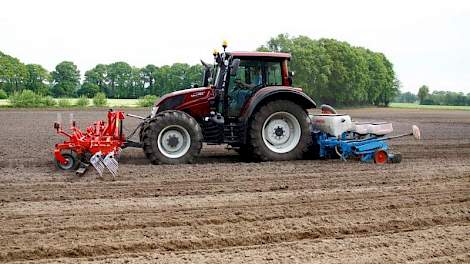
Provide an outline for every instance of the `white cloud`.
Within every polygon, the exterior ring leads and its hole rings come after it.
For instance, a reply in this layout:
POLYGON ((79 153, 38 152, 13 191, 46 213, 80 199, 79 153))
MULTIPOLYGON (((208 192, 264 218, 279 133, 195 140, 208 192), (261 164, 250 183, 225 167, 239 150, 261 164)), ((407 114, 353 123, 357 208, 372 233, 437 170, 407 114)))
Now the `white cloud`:
POLYGON ((136 66, 143 66, 150 63, 160 65, 176 62, 198 63, 200 58, 210 60, 212 48, 220 46, 222 39, 228 39, 232 50, 252 50, 277 34, 287 32, 293 35, 306 35, 313 38, 334 38, 382 52, 393 62, 399 78, 407 91, 416 91, 421 84, 426 84, 435 90, 443 89, 470 92, 470 35, 470 1, 311 1, 174 1, 98 1, 8 0, 2 2, 0 16, 0 50, 17 57, 26 63, 40 63, 51 71, 61 60, 72 60, 78 65, 82 73, 98 63, 107 63, 122 60, 136 66))

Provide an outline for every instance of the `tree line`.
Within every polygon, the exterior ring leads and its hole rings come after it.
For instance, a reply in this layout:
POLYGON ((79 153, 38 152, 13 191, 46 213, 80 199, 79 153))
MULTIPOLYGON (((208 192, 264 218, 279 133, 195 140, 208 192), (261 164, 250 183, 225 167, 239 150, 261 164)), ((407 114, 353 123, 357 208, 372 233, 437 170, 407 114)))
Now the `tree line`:
POLYGON ((77 90, 77 95, 85 95, 89 96, 101 91, 105 93, 109 98, 137 98, 146 95, 153 95, 160 96, 164 94, 189 87, 194 84, 200 84, 202 79, 203 65, 190 65, 182 63, 176 63, 171 66, 167 65, 160 67, 151 64, 141 68, 132 67, 128 64, 124 62, 117 62, 107 65, 99 64, 85 73, 85 78, 81 88, 77 90))
POLYGON ((470 106, 470 93, 465 94, 461 92, 443 91, 438 90, 431 92, 428 86, 422 85, 419 89, 418 93, 416 94, 409 92, 400 93, 394 98, 393 102, 402 103, 418 103, 424 105, 438 105, 461 106, 470 106))
POLYGON ((431 94, 429 87, 425 85, 420 87, 416 96, 416 99, 418 99, 420 104, 425 105, 439 105, 462 106, 470 106, 470 93, 465 94, 461 92, 441 91, 433 91, 431 94))
POLYGON ((81 82, 80 72, 77 66, 71 61, 64 61, 58 64, 52 72, 48 72, 45 68, 37 64, 25 64, 16 58, 0 52, 0 89, 9 95, 26 90, 30 90, 39 95, 50 95, 54 97, 75 97, 84 96, 91 97, 100 92, 105 93, 108 98, 138 98, 147 95, 153 95, 160 96, 166 93, 186 88, 201 81, 203 69, 203 65, 190 65, 183 63, 176 63, 172 65, 165 65, 160 67, 150 64, 142 68, 134 67, 125 62, 117 62, 109 64, 100 64, 85 72, 83 82, 81 82))
POLYGON ((258 48, 259 51, 291 52, 292 58, 290 64, 290 70, 295 72, 294 81, 294 86, 302 87, 306 93, 319 102, 335 105, 369 105, 386 106, 398 94, 400 84, 394 72, 392 63, 381 53, 371 51, 365 48, 352 46, 346 42, 339 41, 332 39, 323 39, 315 40, 305 36, 291 37, 287 34, 281 34, 276 37, 272 38, 264 45, 258 48))
MULTIPOLYGON (((305 36, 290 37, 286 34, 281 34, 276 37, 272 38, 264 45, 258 48, 259 51, 267 51, 288 52, 292 54, 292 59, 289 65, 291 71, 295 72, 293 86, 302 87, 306 93, 319 102, 335 105, 381 105, 386 106, 399 93, 399 82, 396 78, 392 63, 381 53, 376 52, 360 47, 354 47, 347 43, 331 39, 323 39, 315 40, 305 36)), ((125 62, 117 62, 109 64, 99 64, 85 72, 82 83, 78 67, 72 61, 64 61, 58 64, 53 71, 49 72, 39 64, 24 64, 13 57, 0 52, 0 90, 4 90, 9 95, 26 89, 42 95, 50 95, 54 97, 70 97, 83 96, 92 97, 99 92, 105 93, 108 98, 138 98, 149 94, 159 96, 177 90, 189 87, 193 84, 200 84, 202 78, 203 66, 178 63, 159 67, 150 64, 142 68, 134 67, 125 62)))

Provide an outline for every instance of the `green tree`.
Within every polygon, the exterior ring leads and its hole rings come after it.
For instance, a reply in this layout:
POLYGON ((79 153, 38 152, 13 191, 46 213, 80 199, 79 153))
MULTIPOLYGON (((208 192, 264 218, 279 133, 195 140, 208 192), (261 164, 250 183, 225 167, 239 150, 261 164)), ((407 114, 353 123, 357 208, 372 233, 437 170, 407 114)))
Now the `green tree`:
POLYGON ((73 62, 67 61, 63 61, 56 66, 55 70, 51 74, 53 82, 52 93, 54 97, 71 97, 75 95, 80 86, 80 73, 77 67, 73 62))
POLYGON ((142 69, 134 67, 132 67, 130 85, 130 92, 129 90, 128 98, 137 98, 141 97, 145 95, 145 84, 142 69))
POLYGON ((464 94, 460 92, 444 91, 434 91, 430 94, 425 95, 427 96, 419 103, 426 105, 448 105, 457 106, 470 105, 470 95, 465 96, 464 94))
POLYGON ((125 62, 116 62, 107 66, 107 78, 108 84, 110 88, 110 96, 113 98, 127 98, 132 93, 130 93, 132 73, 132 67, 125 62))
POLYGON ((7 93, 2 89, 0 89, 0 99, 7 99, 8 97, 7 93))
POLYGON ((270 39, 267 43, 267 45, 263 45, 257 50, 261 51, 265 51, 284 52, 291 52, 293 48, 293 39, 290 38, 288 34, 280 34, 276 37, 270 39))
POLYGON ((48 95, 49 93, 49 85, 51 78, 51 76, 47 70, 40 65, 38 64, 27 64, 26 67, 28 71, 28 79, 26 84, 26 88, 33 91, 34 92, 43 95, 48 95))
POLYGON ((407 92, 403 93, 399 93, 395 98, 393 101, 399 103, 414 103, 419 100, 418 99, 417 95, 414 94, 410 92, 407 92))
POLYGON ((156 96, 161 96, 169 92, 173 91, 173 87, 171 87, 170 76, 171 71, 171 67, 167 65, 163 65, 165 66, 160 67, 158 71, 155 74, 156 96))
POLYGON ((145 94, 157 95, 157 87, 156 83, 157 71, 160 69, 154 65, 150 64, 141 69, 141 77, 145 88, 144 93, 145 94))
POLYGON ((192 85, 196 85, 201 86, 202 84, 202 80, 204 68, 201 64, 197 64, 189 67, 186 74, 187 74, 187 79, 191 86, 192 85))
POLYGON ((84 82, 81 86, 77 93, 78 96, 85 96, 89 98, 91 98, 95 96, 96 94, 100 92, 100 88, 97 84, 90 82, 84 82))
POLYGON ((318 101, 335 105, 373 104, 380 105, 386 105, 398 94, 399 83, 395 76, 392 65, 383 54, 374 52, 360 47, 354 47, 345 42, 341 42, 333 39, 326 39, 314 40, 305 36, 291 37, 286 34, 281 34, 271 39, 257 50, 261 51, 289 52, 293 55, 290 64, 290 70, 295 72, 294 85, 302 87, 306 93, 318 101))
POLYGON ((428 86, 424 85, 422 85, 419 89, 417 96, 418 96, 420 103, 420 104, 424 104, 423 103, 425 99, 429 94, 429 90, 428 86))
POLYGON ((0 89, 4 90, 9 94, 13 94, 14 92, 18 92, 25 89, 25 85, 28 79, 28 70, 25 65, 18 60, 18 59, 0 52, 0 89))
POLYGON ((388 106, 392 100, 399 92, 401 86, 400 81, 396 78, 395 73, 393 69, 393 64, 389 61, 386 58, 383 54, 379 53, 385 66, 386 71, 384 72, 385 76, 381 81, 382 87, 381 85, 380 93, 378 99, 375 103, 377 105, 388 106))
POLYGON ((168 92, 172 92, 173 91, 190 87, 190 81, 187 75, 187 71, 188 71, 190 66, 188 64, 182 63, 174 63, 170 68, 169 78, 168 79, 169 83, 168 92))
POLYGON ((94 85, 88 87, 98 87, 100 91, 104 93, 109 97, 111 97, 111 92, 108 86, 107 79, 107 65, 102 64, 98 64, 92 69, 85 72, 85 78, 83 84, 92 84, 94 85))

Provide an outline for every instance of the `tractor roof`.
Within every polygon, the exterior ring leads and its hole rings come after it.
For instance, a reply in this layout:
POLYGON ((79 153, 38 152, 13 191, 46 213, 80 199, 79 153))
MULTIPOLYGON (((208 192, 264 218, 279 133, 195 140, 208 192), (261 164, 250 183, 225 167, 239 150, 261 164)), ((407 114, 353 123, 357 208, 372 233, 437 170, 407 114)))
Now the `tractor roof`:
POLYGON ((257 57, 276 58, 283 58, 290 59, 291 57, 292 56, 288 53, 274 52, 254 52, 236 51, 232 51, 234 52, 229 52, 232 56, 237 57, 257 57))

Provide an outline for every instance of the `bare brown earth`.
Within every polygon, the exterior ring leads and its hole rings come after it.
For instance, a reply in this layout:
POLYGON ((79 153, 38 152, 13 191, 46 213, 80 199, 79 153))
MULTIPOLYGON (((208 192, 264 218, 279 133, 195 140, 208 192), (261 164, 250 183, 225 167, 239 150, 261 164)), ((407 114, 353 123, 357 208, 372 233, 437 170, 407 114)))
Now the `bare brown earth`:
MULTIPOLYGON (((222 147, 205 147, 198 164, 174 166, 149 164, 140 150, 126 149, 121 158, 120 176, 114 182, 109 175, 99 178, 94 170, 82 177, 56 170, 51 162, 53 145, 64 139, 54 134, 52 127, 58 110, 1 110, 0 118, 0 262, 74 263, 79 262, 114 263, 401 263, 470 263, 470 112, 452 111, 382 109, 345 110, 358 120, 393 120, 396 133, 407 132, 412 124, 420 125, 423 141, 406 138, 390 142, 392 149, 403 154, 403 163, 380 166, 335 160, 309 160, 285 162, 243 163, 234 151, 222 147)), ((76 111, 75 116, 79 124, 84 125, 105 117, 105 110, 76 111)), ((127 110, 144 116, 148 110, 127 110)), ((137 121, 126 119, 128 126, 133 127, 137 121)), ((69 112, 62 111, 65 122, 69 112)))

